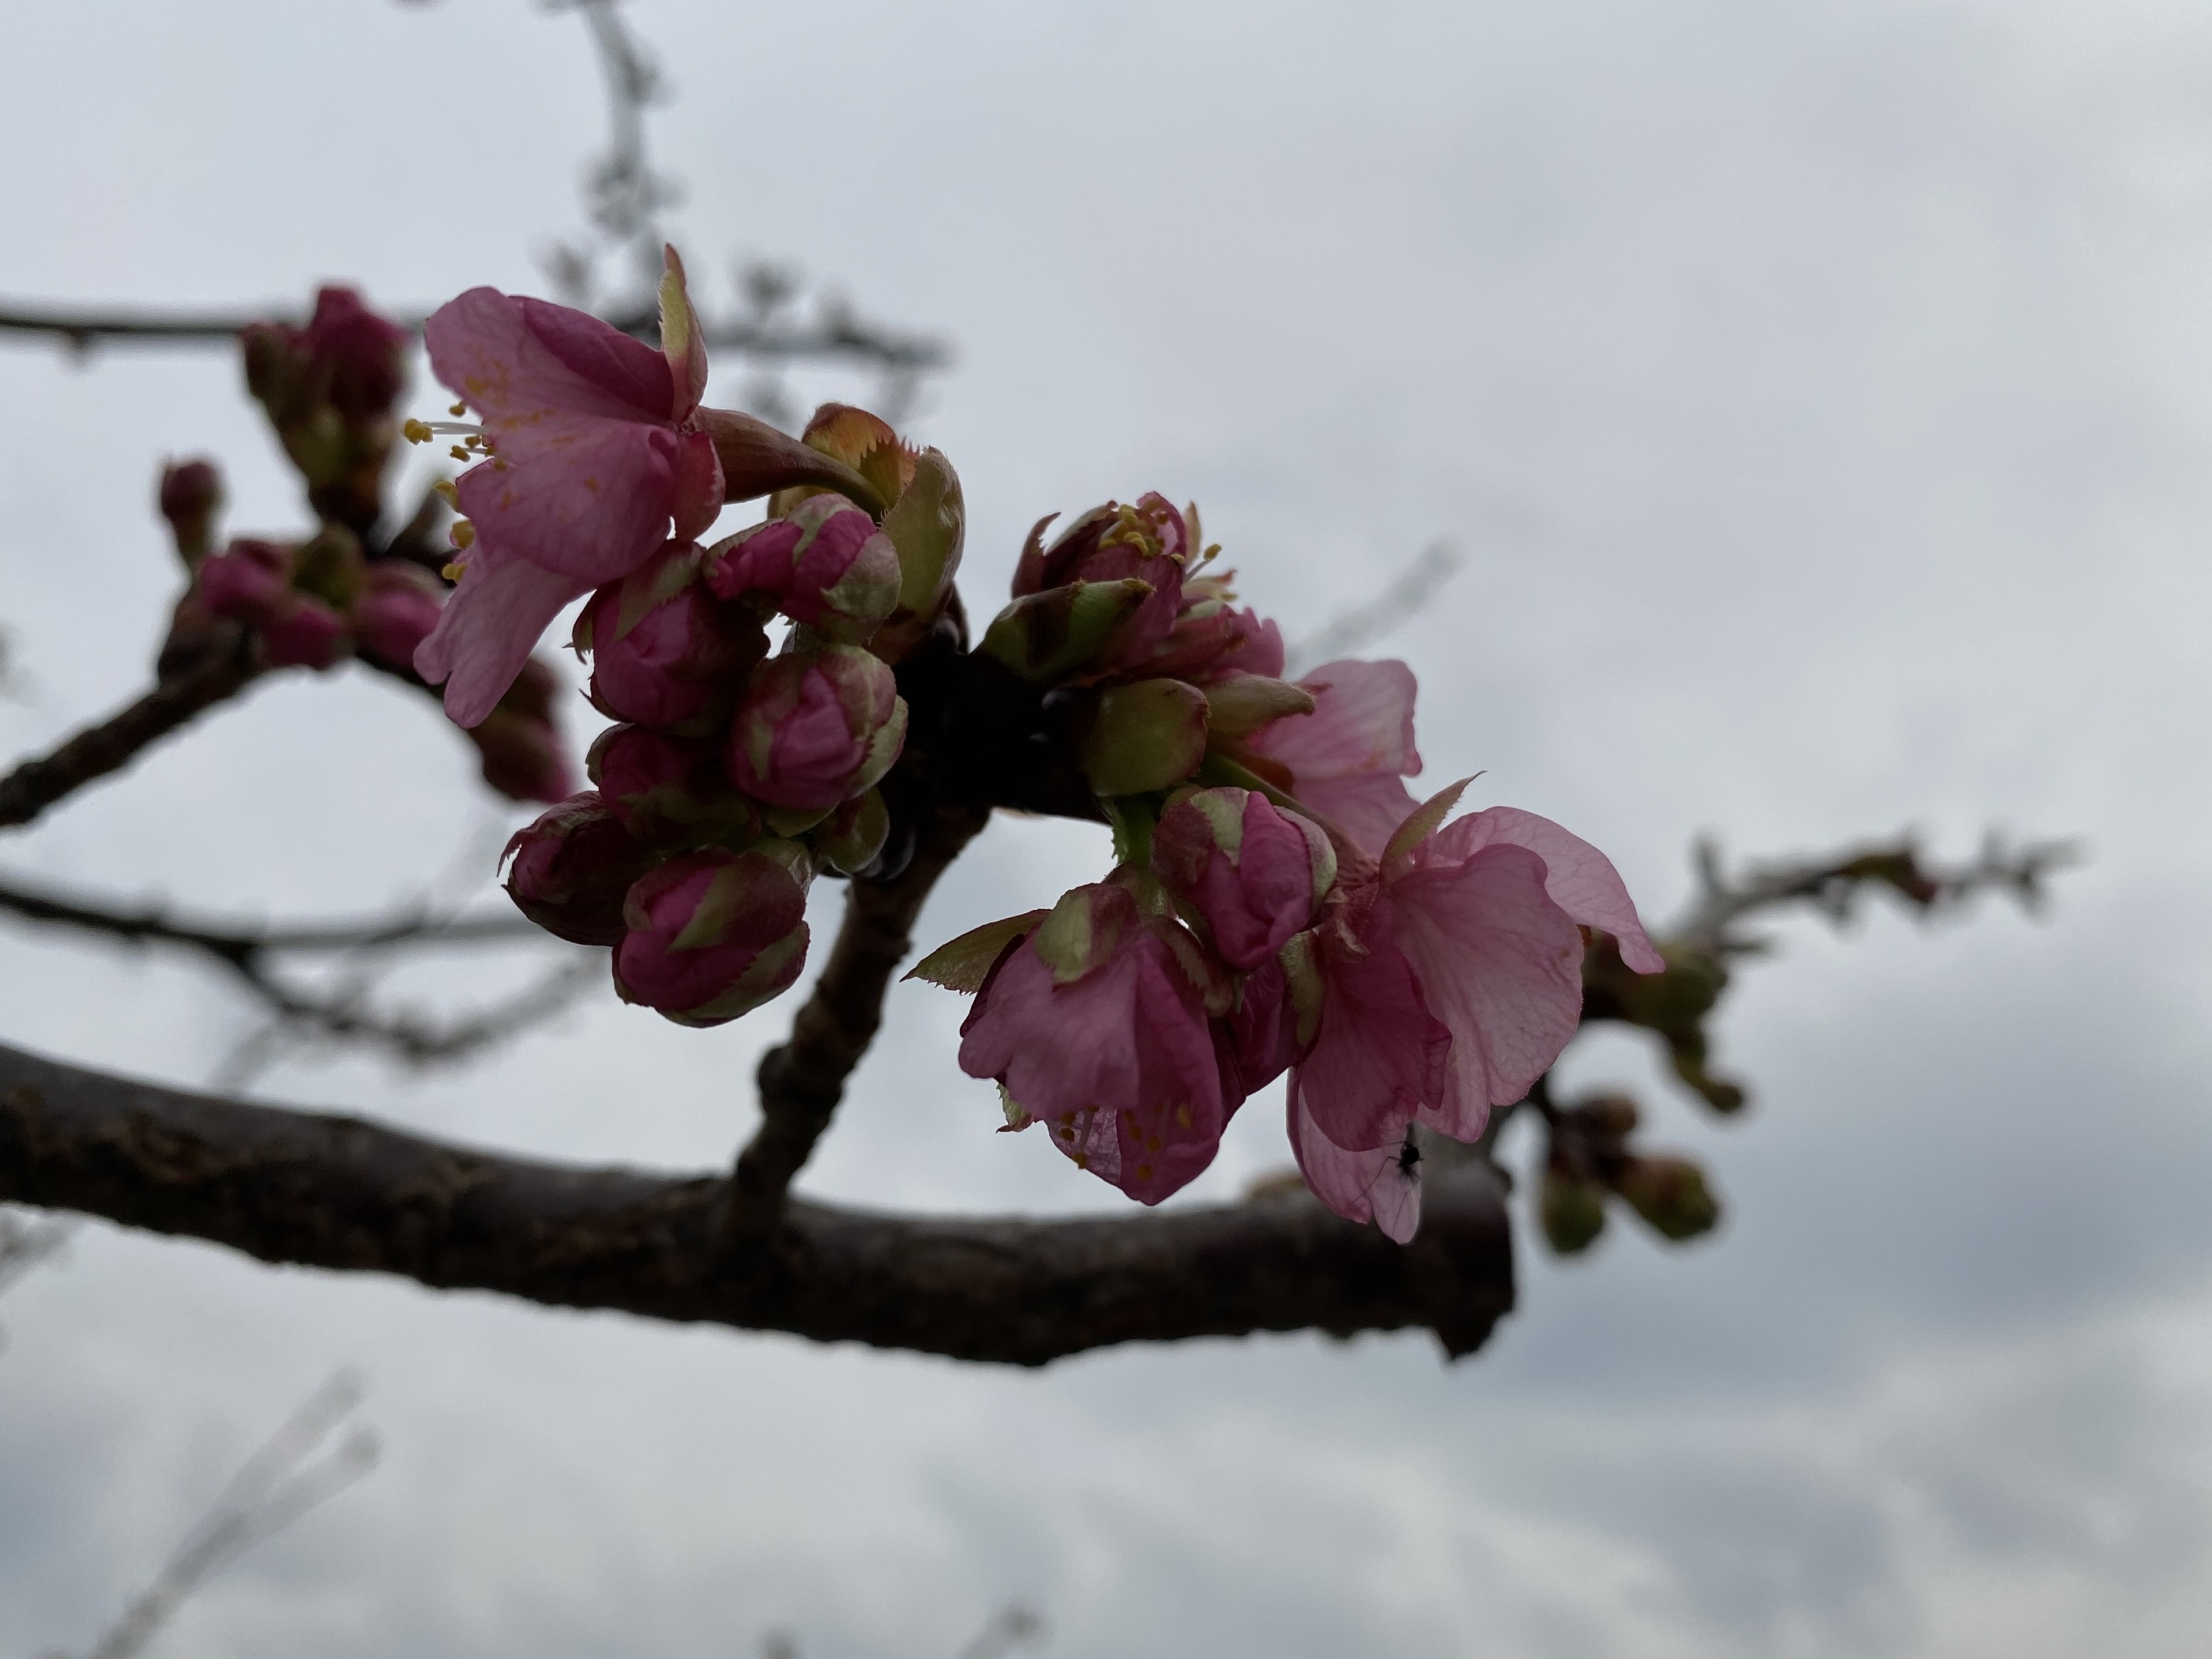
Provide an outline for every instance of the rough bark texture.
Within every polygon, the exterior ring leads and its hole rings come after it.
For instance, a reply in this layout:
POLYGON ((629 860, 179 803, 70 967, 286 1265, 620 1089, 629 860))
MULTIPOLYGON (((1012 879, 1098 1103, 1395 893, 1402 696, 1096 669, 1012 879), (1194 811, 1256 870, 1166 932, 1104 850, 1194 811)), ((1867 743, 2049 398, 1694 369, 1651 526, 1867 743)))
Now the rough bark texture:
POLYGON ((492 1291, 548 1304, 595 1308, 1025 1365, 1122 1342, 1316 1328, 1336 1334, 1426 1326, 1455 1357, 1475 1350, 1514 1300, 1509 1228, 1496 1178, 1480 1164, 1443 1172, 1429 1187, 1422 1234, 1405 1249, 1299 1196, 1100 1219, 932 1218, 875 1214, 793 1200, 772 1227, 738 1251, 722 1246, 726 1179, 560 1166, 437 1143, 353 1118, 255 1106, 149 1085, 0 1047, 0 1200, 89 1212, 130 1226, 221 1243, 268 1261, 403 1275, 434 1287, 492 1291))

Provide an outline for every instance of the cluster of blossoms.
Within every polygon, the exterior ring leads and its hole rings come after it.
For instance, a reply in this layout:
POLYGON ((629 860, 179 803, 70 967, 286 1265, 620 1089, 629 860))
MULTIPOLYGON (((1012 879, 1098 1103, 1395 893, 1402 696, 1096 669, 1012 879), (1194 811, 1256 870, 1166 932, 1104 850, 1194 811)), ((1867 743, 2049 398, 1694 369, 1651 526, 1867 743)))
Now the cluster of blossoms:
MULTIPOLYGON (((1448 822, 1464 784, 1416 803, 1413 674, 1400 662, 1336 662, 1290 682, 1278 626, 1237 605, 1191 510, 1152 494, 1031 532, 1006 605, 965 662, 1032 719, 1031 739, 1065 762, 1115 834, 1117 867, 1053 906, 981 927, 933 953, 915 972, 976 997, 962 1031, 963 1069, 1000 1084, 1008 1128, 1038 1125, 1074 1163, 1147 1204, 1176 1192, 1211 1163, 1230 1117, 1252 1093, 1287 1073, 1291 1142, 1310 1187, 1333 1209, 1406 1240, 1418 1227, 1420 1174, 1411 1126, 1469 1139, 1549 1068, 1578 1023, 1585 928, 1604 931, 1637 972, 1662 967, 1611 863, 1546 818, 1499 806, 1448 822)), ((610 945, 622 994, 691 1024, 730 1019, 790 986, 804 962, 805 887, 819 869, 871 874, 892 823, 878 786, 899 760, 909 716, 895 670, 947 617, 961 535, 958 485, 941 455, 908 450, 874 417, 831 405, 797 440, 702 404, 706 359, 672 252, 659 354, 581 313, 477 289, 440 311, 427 331, 433 366, 482 426, 410 425, 465 438, 459 587, 414 659, 465 725, 494 707, 556 612, 588 593, 575 633, 597 706, 619 722, 592 749, 593 790, 567 801, 514 838, 508 889, 526 913, 564 938, 610 945), (768 495, 763 523, 702 545, 724 501, 768 495), (780 615, 791 624, 774 656, 763 625, 780 615)))
POLYGON ((482 459, 457 481, 457 590, 413 659, 426 678, 446 684, 448 713, 467 725, 496 705, 555 613, 586 594, 573 645, 591 663, 590 700, 616 723, 591 749, 592 783, 516 836, 509 848, 508 890, 526 913, 562 938, 610 946, 620 994, 689 1025, 732 1019, 789 988, 805 962, 805 894, 819 871, 854 874, 877 864, 891 823, 878 785, 902 752, 908 716, 889 657, 949 596, 962 533, 958 484, 940 454, 908 450, 873 416, 832 407, 799 443, 744 416, 702 407, 707 359, 673 252, 662 292, 664 349, 657 352, 585 313, 479 288, 441 307, 425 329, 432 368, 482 424, 411 423, 410 435, 460 434, 462 455, 482 459), (729 500, 771 496, 764 521, 707 545, 699 541, 729 500), (766 626, 780 617, 791 624, 773 655, 766 626))
MULTIPOLYGON (((392 410, 405 386, 409 333, 373 311, 349 288, 323 288, 307 325, 258 324, 243 331, 246 386, 263 407, 321 523, 307 538, 234 538, 218 548, 215 531, 224 494, 220 473, 210 460, 191 459, 165 467, 157 498, 192 582, 176 609, 164 655, 165 673, 186 667, 201 647, 224 648, 221 623, 243 624, 264 666, 325 671, 351 658, 410 678, 416 651, 439 624, 448 589, 431 569, 374 538, 382 509, 383 481, 399 428, 392 410)), ((488 783, 516 799, 562 799, 574 784, 554 714, 557 679, 544 663, 532 661, 471 729, 488 783)))

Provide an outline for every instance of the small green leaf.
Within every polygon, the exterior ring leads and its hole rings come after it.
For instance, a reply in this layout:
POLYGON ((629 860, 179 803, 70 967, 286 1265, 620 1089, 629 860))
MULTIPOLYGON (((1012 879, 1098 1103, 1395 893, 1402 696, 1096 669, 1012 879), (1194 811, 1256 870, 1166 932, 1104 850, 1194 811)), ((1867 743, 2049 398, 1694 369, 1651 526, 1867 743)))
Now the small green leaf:
POLYGON ((1050 912, 1037 909, 983 925, 950 941, 927 955, 902 977, 908 980, 919 978, 953 991, 972 995, 980 990, 990 969, 1008 944, 1030 933, 1050 912))

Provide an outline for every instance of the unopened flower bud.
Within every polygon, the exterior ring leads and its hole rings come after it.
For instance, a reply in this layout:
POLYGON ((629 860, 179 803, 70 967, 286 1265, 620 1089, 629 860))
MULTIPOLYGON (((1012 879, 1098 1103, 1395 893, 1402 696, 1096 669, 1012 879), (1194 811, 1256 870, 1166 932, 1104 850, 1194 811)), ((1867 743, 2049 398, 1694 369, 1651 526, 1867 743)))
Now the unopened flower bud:
POLYGON ((1206 921, 1218 954, 1232 968, 1248 971, 1272 960, 1280 946, 1310 924, 1335 878, 1336 860, 1332 845, 1319 827, 1301 816, 1279 812, 1263 795, 1239 788, 1211 788, 1194 791, 1170 804, 1152 838, 1152 869, 1175 894, 1194 908, 1206 921))
POLYGON ((574 775, 553 715, 553 697, 560 682, 543 661, 532 657, 487 719, 466 732, 479 750, 483 776, 488 786, 513 799, 559 802, 574 793, 574 775))
POLYGON ((360 649, 376 662, 404 672, 410 669, 416 647, 435 626, 441 613, 446 592, 429 573, 404 559, 385 559, 370 565, 351 611, 353 629, 360 649))
POLYGON ((1593 1182, 1553 1166, 1547 1168, 1542 1180, 1539 1204, 1542 1230, 1553 1249, 1560 1255, 1577 1255, 1588 1249, 1601 1233, 1606 1223, 1603 1188, 1593 1182))
POLYGON ((809 935, 805 919, 807 868, 804 851, 786 842, 740 854, 712 850, 684 855, 643 876, 630 888, 624 908, 629 931, 614 954, 614 979, 624 1000, 652 1007, 676 1023, 705 1027, 738 1018, 788 988, 803 968, 809 935))
POLYGON ((165 465, 158 489, 159 509, 171 528, 179 554, 187 570, 194 570, 211 549, 214 521, 225 499, 220 472, 212 461, 197 458, 165 465))
POLYGON ((1077 581, 1015 599, 994 618, 979 648, 1030 682, 1048 684, 1086 675, 1120 659, 1129 630, 1154 592, 1149 583, 1134 577, 1100 582, 1077 581))
POLYGON ((1650 1226, 1670 1241, 1680 1243, 1711 1230, 1719 1219, 1719 1206, 1699 1166, 1687 1158, 1673 1156, 1632 1158, 1613 1182, 1615 1189, 1650 1226))
POLYGON ((1176 680, 1151 679, 1109 688, 1100 693, 1091 721, 1080 745, 1079 763, 1094 791, 1101 796, 1140 793, 1170 787, 1195 775, 1204 759, 1207 737, 1206 695, 1176 680))
POLYGON ((349 653, 352 642, 343 617, 318 599, 296 595, 289 607, 262 626, 259 631, 266 659, 273 667, 303 666, 319 671, 331 667, 349 653))
POLYGON ((767 833, 761 808, 731 788, 724 777, 718 746, 712 740, 678 738, 635 725, 618 725, 600 734, 591 747, 586 762, 588 773, 608 805, 637 837, 665 846, 705 839, 730 842, 756 841, 767 833))
POLYGON ((831 644, 813 653, 793 653, 775 659, 758 668, 738 707, 725 751, 729 776, 740 790, 774 806, 824 811, 870 788, 890 769, 903 744, 908 712, 890 668, 862 648, 831 644))
POLYGON ((520 909, 534 922, 560 938, 582 945, 618 945, 629 933, 623 909, 629 887, 658 862, 662 855, 634 838, 597 793, 587 791, 568 799, 514 836, 504 850, 506 889, 520 909))
POLYGON ((702 734, 719 726, 752 665, 768 652, 767 638, 751 613, 717 598, 696 578, 703 554, 692 544, 675 542, 630 578, 599 590, 579 619, 575 638, 592 651, 592 699, 602 711, 616 718, 681 733, 702 734))
POLYGON ((241 538, 232 542, 222 552, 203 558, 196 574, 196 586, 204 602, 214 613, 259 627, 275 617, 290 600, 293 550, 287 545, 269 541, 241 538))
POLYGON ((817 859, 848 876, 857 874, 876 860, 886 843, 890 826, 890 814, 879 791, 872 788, 864 794, 840 804, 813 833, 809 841, 817 859))
POLYGON ((349 288, 327 287, 319 291, 313 317, 304 329, 281 324, 255 324, 240 332, 248 391, 264 407, 288 455, 307 484, 310 501, 324 518, 365 533, 379 516, 381 477, 397 433, 391 410, 404 383, 408 334, 370 309, 349 288))
POLYGON ((781 612, 832 641, 865 643, 896 605, 900 592, 899 556, 893 544, 868 514, 840 496, 823 493, 801 501, 786 518, 770 520, 717 544, 708 555, 707 581, 725 599, 751 592, 771 596, 781 612))

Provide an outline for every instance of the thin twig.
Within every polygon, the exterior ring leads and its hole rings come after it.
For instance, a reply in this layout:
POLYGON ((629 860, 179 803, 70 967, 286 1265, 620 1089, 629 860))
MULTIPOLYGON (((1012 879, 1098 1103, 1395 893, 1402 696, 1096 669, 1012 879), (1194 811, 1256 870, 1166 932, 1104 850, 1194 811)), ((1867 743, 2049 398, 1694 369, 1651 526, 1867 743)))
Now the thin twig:
POLYGON ((2044 841, 2013 848, 1992 830, 1975 860, 1949 866, 1925 861, 1915 837, 1906 834, 1887 842, 1861 844, 1832 854, 1751 865, 1732 877, 1724 871, 1717 842, 1699 840, 1692 854, 1702 890, 1665 938, 1668 942, 1727 957, 1764 950, 1765 940, 1737 932, 1735 925, 1754 915, 1795 904, 1809 904, 1838 925, 1850 920, 1862 895, 1871 887, 1886 888, 1926 914, 1950 910, 1988 890, 2009 892, 2030 911, 2041 906, 2049 874, 2081 860, 2081 848, 2071 841, 2044 841))
POLYGON ((374 1432, 357 1428, 320 1460, 309 1460, 359 1403, 362 1389, 357 1373, 343 1370, 315 1391, 261 1449, 250 1457, 151 1583, 88 1653, 86 1659, 127 1659, 141 1651, 182 1603, 210 1577, 371 1472, 380 1449, 374 1432))
POLYGON ((0 781, 0 829, 24 826, 78 788, 122 769, 149 746, 184 726, 198 714, 238 693, 262 672, 243 645, 175 678, 161 683, 110 718, 71 737, 48 755, 21 762, 0 781))
POLYGON ((880 1024, 883 1000, 895 970, 911 948, 911 929, 936 881, 984 824, 987 814, 963 808, 944 808, 932 817, 910 862, 897 878, 884 884, 856 878, 849 885, 846 911, 828 963, 794 1020, 790 1039, 763 1057, 758 1075, 763 1121, 733 1170, 727 1229, 732 1240, 754 1239, 776 1224, 792 1179, 804 1165, 841 1100, 845 1082, 865 1054, 880 1024))
POLYGON ((1287 672, 1294 677, 1322 663, 1336 660, 1376 642, 1420 612, 1425 605, 1462 568, 1462 557, 1449 543, 1439 542, 1428 548, 1375 599, 1334 618, 1314 634, 1286 648, 1287 672))

